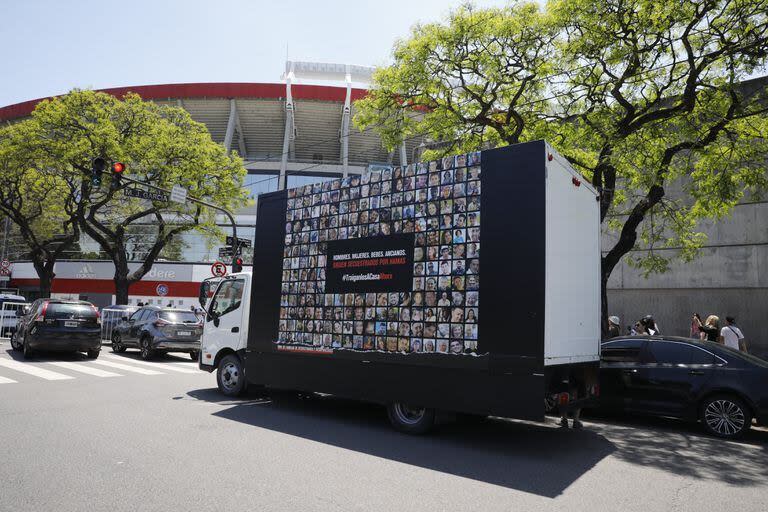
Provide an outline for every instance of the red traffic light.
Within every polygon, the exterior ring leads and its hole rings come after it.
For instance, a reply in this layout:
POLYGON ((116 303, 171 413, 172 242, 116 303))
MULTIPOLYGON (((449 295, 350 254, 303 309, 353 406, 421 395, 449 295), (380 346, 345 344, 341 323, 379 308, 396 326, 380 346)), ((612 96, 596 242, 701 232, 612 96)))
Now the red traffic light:
POLYGON ((113 163, 111 172, 116 173, 120 173, 124 172, 125 168, 125 164, 124 164, 120 162, 113 163))

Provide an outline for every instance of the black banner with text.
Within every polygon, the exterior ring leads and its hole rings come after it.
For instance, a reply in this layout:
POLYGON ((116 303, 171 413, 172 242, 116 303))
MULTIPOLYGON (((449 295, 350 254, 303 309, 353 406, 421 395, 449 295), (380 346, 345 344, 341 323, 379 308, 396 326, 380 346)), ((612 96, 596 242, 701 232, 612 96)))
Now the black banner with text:
POLYGON ((414 233, 369 238, 328 241, 326 271, 326 293, 376 292, 400 292, 411 291, 413 274, 414 233))

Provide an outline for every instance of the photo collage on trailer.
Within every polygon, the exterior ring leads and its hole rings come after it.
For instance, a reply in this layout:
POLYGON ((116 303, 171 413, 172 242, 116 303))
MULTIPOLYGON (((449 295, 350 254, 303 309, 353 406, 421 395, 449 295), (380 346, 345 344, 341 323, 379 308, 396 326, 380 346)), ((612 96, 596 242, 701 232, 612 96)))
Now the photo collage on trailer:
POLYGON ((479 311, 481 153, 477 152, 433 161, 386 169, 288 190, 279 327, 278 348, 341 350, 417 353, 477 354, 479 311), (415 242, 411 291, 368 293, 324 293, 328 241, 385 236, 397 233, 413 233, 415 242))

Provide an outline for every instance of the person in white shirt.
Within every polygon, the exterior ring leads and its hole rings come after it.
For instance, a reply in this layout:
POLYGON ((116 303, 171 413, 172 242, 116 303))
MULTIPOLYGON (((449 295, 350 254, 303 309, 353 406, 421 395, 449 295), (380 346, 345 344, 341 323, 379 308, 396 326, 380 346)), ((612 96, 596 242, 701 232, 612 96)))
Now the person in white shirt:
POLYGON ((741 330, 736 326, 734 317, 726 316, 726 325, 721 330, 720 334, 722 343, 731 348, 738 350, 742 350, 746 352, 746 346, 744 342, 744 336, 741 330))

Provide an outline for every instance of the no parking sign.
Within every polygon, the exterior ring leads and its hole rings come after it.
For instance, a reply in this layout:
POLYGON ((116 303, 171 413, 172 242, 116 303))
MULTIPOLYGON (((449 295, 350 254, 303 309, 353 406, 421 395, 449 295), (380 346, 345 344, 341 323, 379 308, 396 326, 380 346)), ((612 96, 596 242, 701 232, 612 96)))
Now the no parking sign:
POLYGON ((216 261, 211 267, 211 271, 213 276, 218 277, 224 277, 227 273, 226 264, 220 261, 216 261))

